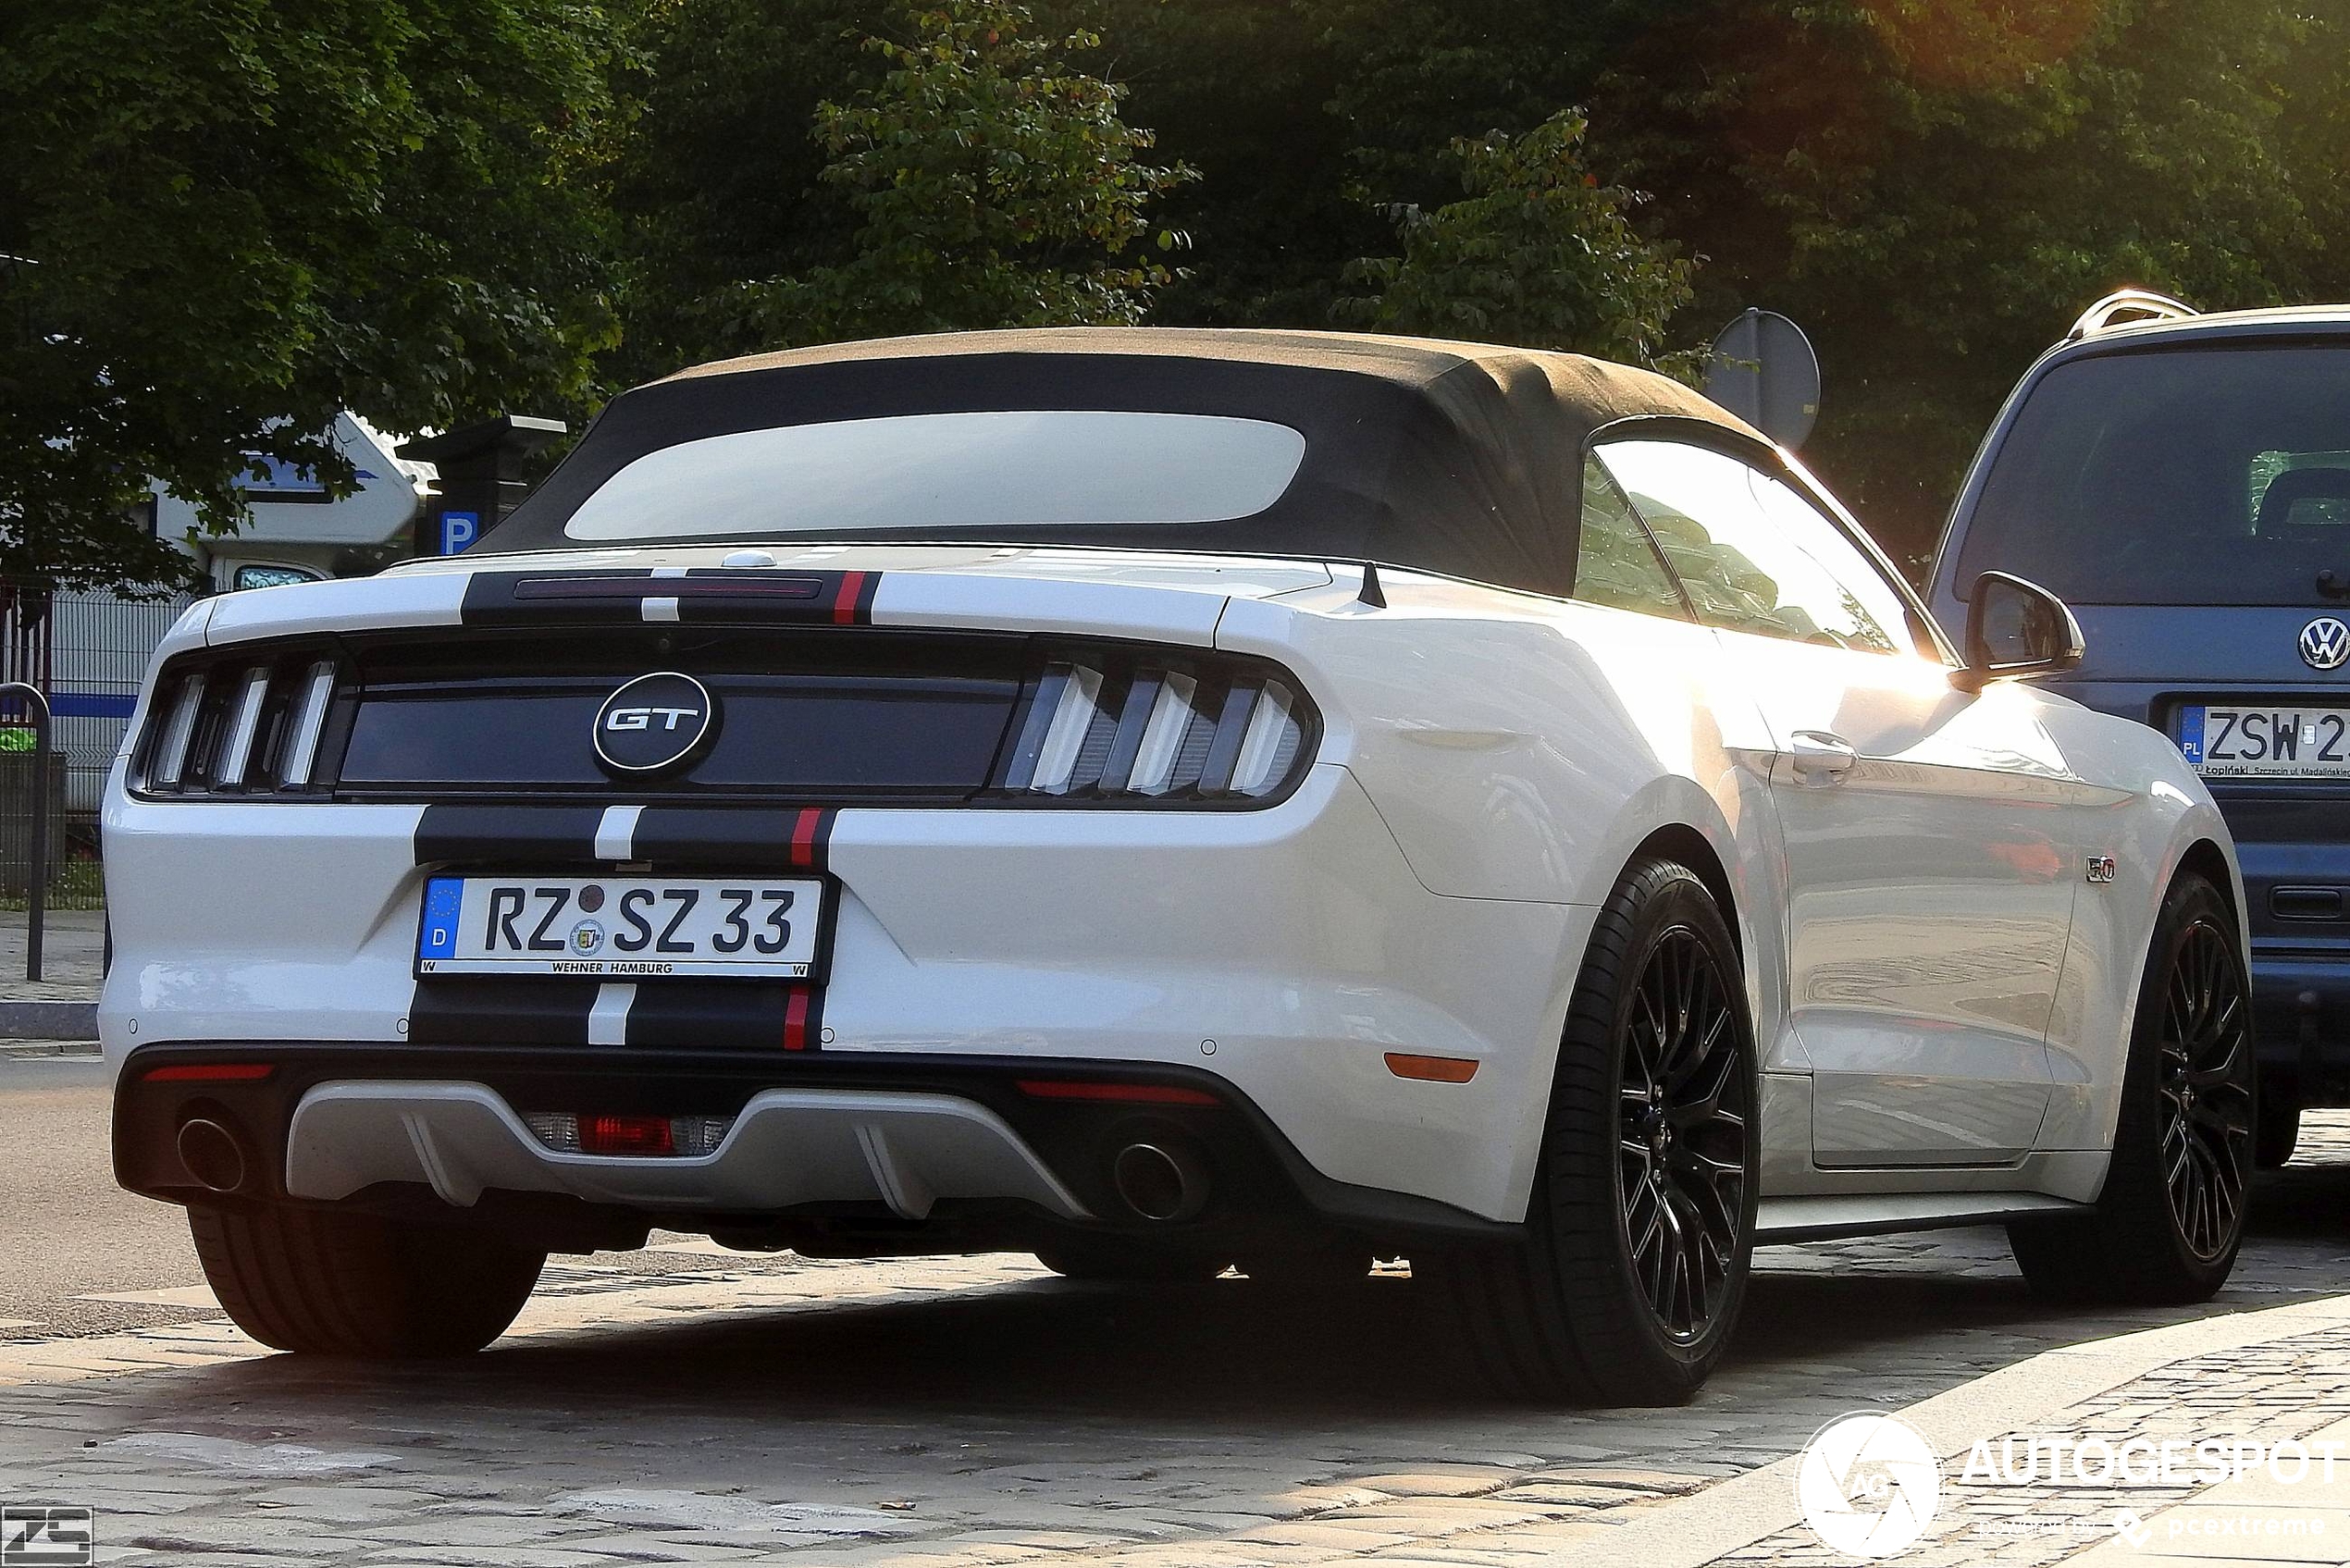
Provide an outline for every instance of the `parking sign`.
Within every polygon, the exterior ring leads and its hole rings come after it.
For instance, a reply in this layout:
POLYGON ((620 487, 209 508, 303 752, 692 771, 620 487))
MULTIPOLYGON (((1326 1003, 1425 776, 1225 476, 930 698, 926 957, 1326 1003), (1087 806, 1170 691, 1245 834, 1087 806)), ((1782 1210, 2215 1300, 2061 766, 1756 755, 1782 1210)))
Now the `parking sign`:
POLYGON ((438 553, 448 555, 460 553, 476 540, 480 533, 480 518, 477 512, 467 511, 446 511, 439 514, 438 553))

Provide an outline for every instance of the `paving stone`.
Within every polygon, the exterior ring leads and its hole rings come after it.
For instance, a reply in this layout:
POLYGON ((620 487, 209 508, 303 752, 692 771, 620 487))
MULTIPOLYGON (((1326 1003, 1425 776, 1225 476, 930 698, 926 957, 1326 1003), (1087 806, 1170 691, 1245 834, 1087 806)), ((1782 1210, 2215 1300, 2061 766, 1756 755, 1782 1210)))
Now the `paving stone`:
MULTIPOLYGON (((299 1539, 303 1562, 566 1568, 625 1562, 802 1562, 837 1568, 994 1568, 1080 1562, 1126 1568, 1288 1568, 1335 1561, 1496 1568, 1557 1561, 1725 1477, 1792 1454, 1824 1423, 1854 1408, 1898 1409, 2057 1345, 2341 1290, 2350 1174, 2297 1164, 2262 1188, 2288 1217, 2256 1233, 2229 1288, 2210 1308, 2058 1312, 2029 1299, 1996 1230, 1763 1249, 1738 1344, 1698 1401, 1663 1411, 1551 1411, 1493 1403, 1429 1358, 1398 1359, 1394 1345, 1425 1343, 1419 1282, 1395 1277, 1329 1300, 1268 1294, 1244 1279, 1165 1291, 1118 1291, 1049 1281, 1025 1258, 848 1263, 638 1253, 559 1269, 513 1336, 476 1359, 397 1370, 271 1357, 218 1320, 77 1340, 0 1343, 1 1493, 92 1503, 113 1561, 256 1563, 255 1540, 299 1539), (561 1500, 615 1491, 720 1500, 713 1528, 579 1512, 561 1500), (306 1461, 299 1451, 387 1461, 308 1479, 271 1472, 306 1461), (193 1448, 121 1442, 161 1434, 208 1440, 193 1448), (134 1537, 187 1543, 167 1550, 123 1545, 134 1537)), ((2084 1432, 2350 1430, 2350 1345, 2307 1339, 2141 1380, 2067 1415, 2084 1432)), ((2091 1537, 1995 1537, 1972 1531, 1914 1548, 1917 1568, 1977 1561, 2039 1568, 2061 1550, 2104 1552, 2091 1537)), ((2111 1502, 2094 1487, 2065 1485, 2005 1500, 1951 1494, 1956 1524, 2086 1518, 2111 1502)), ((2350 1117, 2309 1117, 2313 1153, 2350 1162, 2350 1117)), ((1769 1561, 1825 1563, 1816 1542, 1789 1537, 1769 1561)))

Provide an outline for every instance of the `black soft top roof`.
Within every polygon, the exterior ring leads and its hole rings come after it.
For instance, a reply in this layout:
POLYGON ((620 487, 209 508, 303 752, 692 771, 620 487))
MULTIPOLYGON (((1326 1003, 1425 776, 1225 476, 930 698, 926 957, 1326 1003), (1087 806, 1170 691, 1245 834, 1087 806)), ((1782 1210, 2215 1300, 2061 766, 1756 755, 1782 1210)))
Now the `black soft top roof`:
MULTIPOLYGON (((593 491, 637 457, 678 443, 749 429, 915 414, 1013 410, 1089 410, 1220 414, 1284 423, 1307 438, 1298 475, 1273 506, 1228 522, 1133 525, 1023 525, 952 532, 953 542, 1042 543, 1361 559, 1559 595, 1571 591, 1576 556, 1581 448, 1591 430, 1628 416, 1680 416, 1754 438, 1746 426, 1693 390, 1656 374, 1566 353, 1363 335, 1244 330, 1067 328, 946 335, 825 346, 702 365, 617 397, 550 478, 490 535, 490 550, 575 549, 563 525, 593 491)), ((938 529, 858 527, 825 539, 885 542, 940 538, 938 529)), ((758 539, 757 528, 714 515, 708 540, 758 539)))

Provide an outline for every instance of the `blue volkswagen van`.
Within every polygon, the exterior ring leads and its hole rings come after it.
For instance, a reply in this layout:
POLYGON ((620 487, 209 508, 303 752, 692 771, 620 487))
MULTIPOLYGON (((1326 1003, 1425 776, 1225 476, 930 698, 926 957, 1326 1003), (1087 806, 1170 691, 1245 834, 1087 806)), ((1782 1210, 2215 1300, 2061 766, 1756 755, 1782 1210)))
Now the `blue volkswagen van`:
POLYGON ((1929 590, 1945 624, 1964 624, 1968 586, 1987 568, 2016 574, 2051 589, 2076 611, 2087 650, 2079 670, 2047 685, 2089 706, 2146 722, 2171 736, 2207 782, 2238 840, 2253 945, 2256 1029, 2262 1071, 2257 1159, 2270 1167, 2289 1158, 2304 1107, 2350 1105, 2350 305, 2200 315, 2174 301, 2134 291, 2102 300, 2022 378, 1980 450, 1937 550, 1929 590))

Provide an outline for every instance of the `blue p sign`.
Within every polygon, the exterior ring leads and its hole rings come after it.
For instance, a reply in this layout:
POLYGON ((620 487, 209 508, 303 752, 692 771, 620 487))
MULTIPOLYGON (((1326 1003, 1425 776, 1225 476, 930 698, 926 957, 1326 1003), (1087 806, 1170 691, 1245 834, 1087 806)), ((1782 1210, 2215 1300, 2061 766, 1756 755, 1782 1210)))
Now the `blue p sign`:
POLYGON ((464 511, 447 511, 439 514, 439 553, 445 555, 460 553, 476 540, 480 533, 480 519, 477 512, 464 511))

